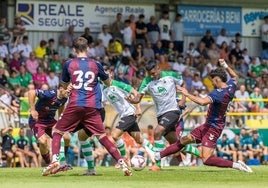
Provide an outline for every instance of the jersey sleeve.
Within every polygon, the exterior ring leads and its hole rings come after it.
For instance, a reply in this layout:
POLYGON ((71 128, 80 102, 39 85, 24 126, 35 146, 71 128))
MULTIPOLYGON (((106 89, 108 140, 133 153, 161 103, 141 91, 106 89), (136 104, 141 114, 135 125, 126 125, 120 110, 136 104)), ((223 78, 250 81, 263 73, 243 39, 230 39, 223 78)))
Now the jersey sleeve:
POLYGON ((215 89, 210 93, 209 92, 208 96, 213 103, 214 103, 218 101, 218 96, 219 98, 217 90, 215 89))
POLYGON ((33 144, 37 144, 37 140, 35 136, 32 136, 31 139, 31 143, 33 144))
POLYGON ((113 80, 111 84, 113 86, 115 86, 129 93, 134 89, 132 86, 122 82, 115 80, 113 80))
POLYGON ((61 79, 62 82, 66 83, 70 82, 71 78, 70 79, 70 74, 68 69, 70 62, 71 61, 69 61, 65 63, 62 70, 61 79))
POLYGON ((227 84, 229 87, 229 91, 232 93, 233 97, 235 93, 237 88, 237 82, 234 78, 230 78, 232 79, 228 80, 227 84))
POLYGON ((107 80, 109 77, 109 75, 105 73, 105 72, 102 65, 100 63, 96 62, 98 69, 98 77, 103 81, 107 80))
POLYGON ((144 78, 139 88, 139 93, 144 94, 148 92, 148 84, 149 84, 151 80, 149 77, 145 77, 147 78, 144 78))
POLYGON ((36 91, 37 97, 41 99, 48 98, 52 98, 56 96, 56 90, 45 90, 37 89, 36 91))

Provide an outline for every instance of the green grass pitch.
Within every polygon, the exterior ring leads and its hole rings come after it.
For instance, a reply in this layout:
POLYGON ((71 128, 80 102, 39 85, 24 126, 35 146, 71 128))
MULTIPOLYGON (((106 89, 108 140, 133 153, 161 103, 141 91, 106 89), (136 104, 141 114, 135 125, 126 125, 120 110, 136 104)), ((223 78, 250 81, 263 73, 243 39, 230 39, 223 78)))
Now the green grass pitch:
POLYGON ((96 176, 82 176, 81 174, 84 172, 85 168, 75 168, 67 172, 62 172, 55 175, 44 177, 41 176, 41 168, 0 168, 0 188, 12 188, 16 187, 23 188, 76 188, 127 188, 182 188, 226 188, 230 187, 239 188, 268 188, 268 166, 252 167, 254 173, 250 174, 231 169, 218 168, 214 167, 165 167, 161 172, 151 172, 146 168, 141 171, 133 171, 133 176, 129 177, 124 177, 121 170, 116 169, 113 167, 98 167, 96 168, 98 175, 96 176))

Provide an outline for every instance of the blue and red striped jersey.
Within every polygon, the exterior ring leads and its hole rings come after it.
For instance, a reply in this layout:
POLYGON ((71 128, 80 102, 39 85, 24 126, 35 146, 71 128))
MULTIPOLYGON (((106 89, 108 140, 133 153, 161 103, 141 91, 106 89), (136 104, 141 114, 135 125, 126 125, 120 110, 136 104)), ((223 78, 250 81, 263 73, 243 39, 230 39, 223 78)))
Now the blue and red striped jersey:
POLYGON ((213 126, 217 128, 223 128, 225 125, 226 113, 228 105, 232 100, 234 98, 234 94, 236 90, 237 86, 237 84, 235 80, 234 79, 230 79, 227 83, 228 87, 219 89, 215 89, 210 93, 208 95, 212 102, 209 106, 209 107, 206 119, 206 124, 213 126))
POLYGON ((62 81, 66 83, 71 82, 73 86, 73 89, 70 95, 69 100, 68 106, 74 106, 91 107, 99 109, 101 108, 101 101, 102 95, 99 80, 98 82, 98 77, 104 81, 110 77, 105 73, 101 64, 92 59, 88 58, 74 58, 74 59, 67 61, 64 65, 62 73, 62 81))
MULTIPOLYGON (((35 105, 35 109, 38 113, 38 122, 45 123, 47 123, 55 121, 55 119, 54 118, 57 110, 66 103, 67 99, 68 98, 64 98, 60 99, 57 97, 57 89, 49 90, 45 90, 37 89, 36 92, 38 99, 35 105)), ((31 124, 35 123, 35 121, 30 114, 29 120, 29 124, 31 124)))

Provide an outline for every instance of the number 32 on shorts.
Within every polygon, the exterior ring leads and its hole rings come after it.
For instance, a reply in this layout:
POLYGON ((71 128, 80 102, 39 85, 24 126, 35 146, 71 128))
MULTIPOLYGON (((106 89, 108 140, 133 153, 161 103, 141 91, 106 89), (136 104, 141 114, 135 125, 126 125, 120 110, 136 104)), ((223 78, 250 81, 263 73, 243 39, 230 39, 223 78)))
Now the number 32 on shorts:
POLYGON ((76 76, 77 75, 75 82, 75 84, 73 84, 73 88, 76 89, 81 89, 83 87, 84 89, 88 91, 92 91, 93 89, 93 88, 89 86, 95 79, 95 75, 94 72, 90 71, 85 72, 85 73, 81 70, 76 70, 75 72, 74 70, 73 76, 76 76))

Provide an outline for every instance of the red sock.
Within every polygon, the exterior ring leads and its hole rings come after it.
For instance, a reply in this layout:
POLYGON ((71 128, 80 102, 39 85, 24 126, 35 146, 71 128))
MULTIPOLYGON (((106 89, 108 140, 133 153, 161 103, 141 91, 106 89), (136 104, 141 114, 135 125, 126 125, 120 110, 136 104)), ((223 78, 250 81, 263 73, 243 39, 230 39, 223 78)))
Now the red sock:
POLYGON ((52 146, 52 152, 53 156, 55 154, 59 154, 61 142, 62 135, 56 132, 53 133, 52 146))
POLYGON ((41 155, 44 160, 46 164, 50 164, 51 160, 50 159, 50 153, 48 152, 45 154, 43 154, 41 155))
POLYGON ((117 147, 109 140, 107 136, 105 136, 100 139, 99 140, 100 142, 107 150, 116 160, 117 162, 119 159, 123 159, 122 158, 119 152, 118 151, 117 147))
POLYGON ((162 151, 160 153, 160 157, 162 158, 166 156, 168 156, 177 152, 181 150, 181 149, 185 146, 181 144, 179 139, 177 142, 171 145, 162 151))
POLYGON ((233 164, 233 162, 219 157, 212 157, 212 156, 208 158, 204 163, 206 165, 211 166, 224 167, 228 168, 232 168, 233 164))

